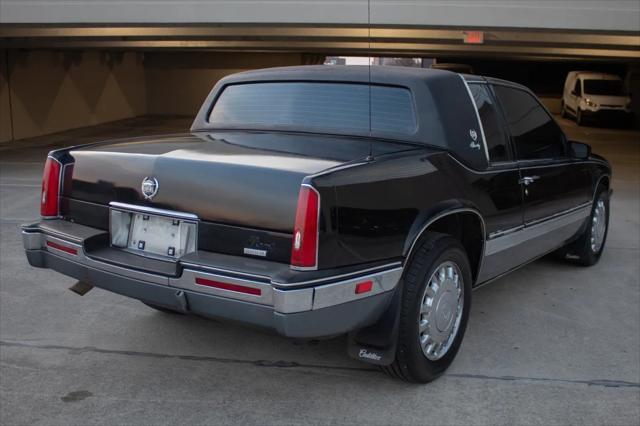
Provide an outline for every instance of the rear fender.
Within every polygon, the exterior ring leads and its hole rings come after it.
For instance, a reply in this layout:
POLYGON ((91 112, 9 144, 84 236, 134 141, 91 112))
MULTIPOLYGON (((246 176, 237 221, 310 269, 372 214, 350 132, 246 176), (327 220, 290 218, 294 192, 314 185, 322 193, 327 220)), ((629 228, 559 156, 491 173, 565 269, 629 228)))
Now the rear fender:
MULTIPOLYGON (((390 365, 395 359, 396 349, 399 327, 403 285, 402 279, 396 287, 392 298, 387 309, 375 324, 350 333, 348 343, 348 352, 351 357, 358 360, 378 365, 390 365)), ((459 213, 472 213, 478 216, 481 224, 482 244, 480 251, 480 256, 474 267, 474 277, 478 276, 484 254, 484 242, 485 234, 484 221, 478 210, 472 206, 454 200, 442 204, 414 224, 405 244, 405 265, 409 260, 414 248, 426 230, 438 220, 447 216, 459 213)))
POLYGON ((412 253, 425 232, 430 229, 440 232, 449 234, 460 240, 467 252, 472 268, 474 280, 479 276, 484 256, 486 237, 486 231, 484 219, 477 208, 472 204, 457 200, 451 200, 438 205, 427 214, 415 221, 405 243, 403 254, 405 266, 411 259, 412 253), (455 222, 447 221, 448 216, 451 220, 456 215, 455 222))
POLYGON ((416 243, 427 228, 437 220, 449 215, 466 211, 475 213, 481 217, 481 216, 476 206, 464 200, 454 199, 441 201, 434 205, 428 210, 423 212, 417 216, 407 235, 404 245, 403 252, 406 264, 416 243))

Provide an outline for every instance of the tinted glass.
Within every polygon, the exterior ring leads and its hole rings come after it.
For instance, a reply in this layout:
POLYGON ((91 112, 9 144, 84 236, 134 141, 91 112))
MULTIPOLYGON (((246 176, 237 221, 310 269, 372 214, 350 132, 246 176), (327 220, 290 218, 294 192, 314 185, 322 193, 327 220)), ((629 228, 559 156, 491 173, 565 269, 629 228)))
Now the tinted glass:
POLYGON ((519 159, 531 159, 556 158, 564 156, 564 140, 561 132, 556 124, 534 96, 525 91, 497 85, 493 88, 501 104, 514 141, 516 154, 519 159))
POLYGON ((411 93, 406 89, 397 87, 371 86, 371 97, 369 93, 369 86, 364 84, 354 84, 299 82, 270 82, 233 85, 226 87, 215 104, 209 118, 210 122, 221 125, 256 127, 266 129, 316 130, 325 132, 366 134, 371 124, 372 131, 404 135, 413 134, 417 128, 411 93), (371 119, 369 115, 369 104, 371 98, 371 119))
POLYGON ((620 96, 625 96, 623 85, 621 81, 617 80, 584 80, 584 88, 585 94, 597 95, 620 96))
POLYGON ((580 96, 581 94, 581 84, 580 80, 576 80, 576 82, 574 88, 575 95, 580 96))
POLYGON ((495 162, 508 160, 507 145, 507 136, 499 120, 497 110, 488 88, 487 84, 468 84, 475 102, 482 123, 484 135, 489 152, 490 161, 495 162))

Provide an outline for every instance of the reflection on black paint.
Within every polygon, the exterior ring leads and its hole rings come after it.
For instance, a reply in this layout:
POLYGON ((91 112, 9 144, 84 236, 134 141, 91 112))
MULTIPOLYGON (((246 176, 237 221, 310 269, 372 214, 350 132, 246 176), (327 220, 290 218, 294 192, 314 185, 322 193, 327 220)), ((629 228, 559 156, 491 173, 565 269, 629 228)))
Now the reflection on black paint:
POLYGON ((340 232, 346 235, 378 237, 385 236, 394 236, 406 234, 418 213, 417 209, 408 208, 404 209, 388 210, 381 210, 363 209, 343 207, 339 212, 339 228, 340 232))

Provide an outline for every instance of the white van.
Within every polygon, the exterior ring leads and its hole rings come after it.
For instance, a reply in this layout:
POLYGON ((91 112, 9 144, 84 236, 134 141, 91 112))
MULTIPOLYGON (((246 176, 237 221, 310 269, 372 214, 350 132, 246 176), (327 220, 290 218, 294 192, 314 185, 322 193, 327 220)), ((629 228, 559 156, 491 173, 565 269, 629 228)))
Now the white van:
POLYGON ((613 118, 618 117, 626 119, 631 118, 631 98, 625 91, 622 79, 616 75, 585 71, 570 71, 567 76, 564 87, 562 103, 562 116, 566 117, 569 115, 574 116, 578 125, 582 125, 586 118, 598 116, 609 116, 613 118))

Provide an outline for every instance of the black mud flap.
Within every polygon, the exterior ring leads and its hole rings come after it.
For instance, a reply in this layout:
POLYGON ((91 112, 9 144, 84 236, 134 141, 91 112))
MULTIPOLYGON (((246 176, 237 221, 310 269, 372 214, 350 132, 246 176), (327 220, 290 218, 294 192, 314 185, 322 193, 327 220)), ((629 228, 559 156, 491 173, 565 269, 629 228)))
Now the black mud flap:
POLYGON ((387 309, 383 314, 377 323, 356 331, 350 333, 348 337, 348 352, 349 356, 357 360, 377 365, 389 365, 393 362, 395 358, 399 327, 402 290, 402 282, 397 286, 387 309))

